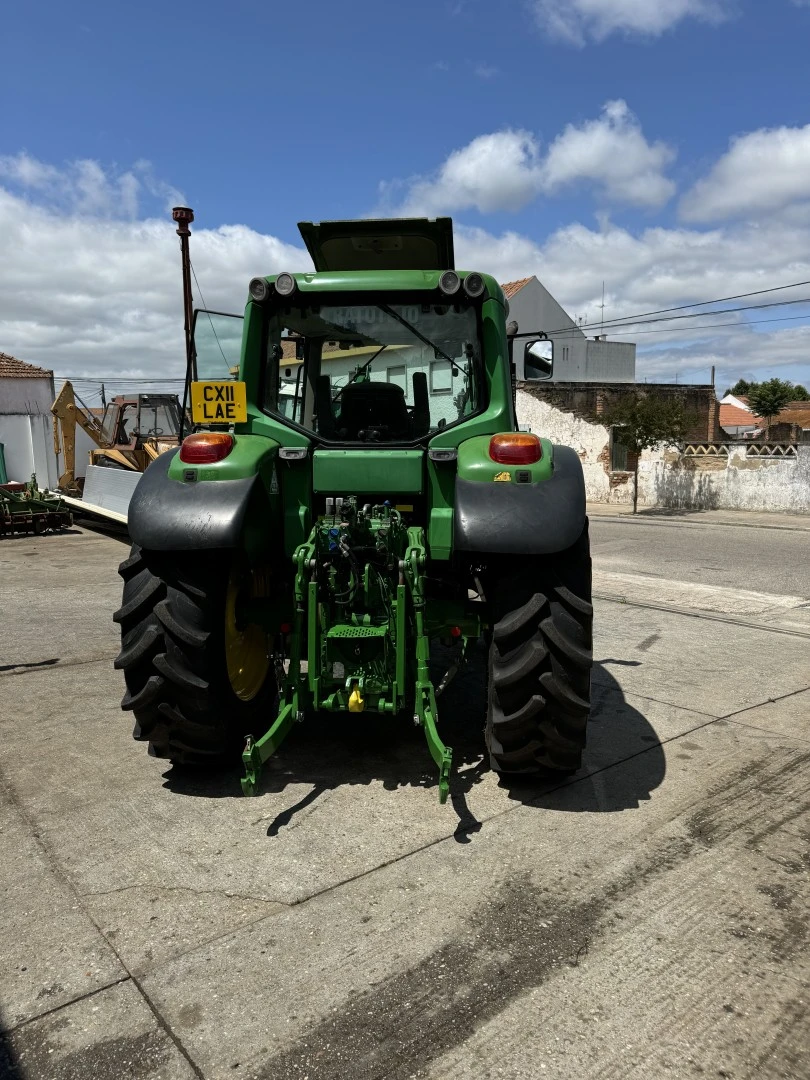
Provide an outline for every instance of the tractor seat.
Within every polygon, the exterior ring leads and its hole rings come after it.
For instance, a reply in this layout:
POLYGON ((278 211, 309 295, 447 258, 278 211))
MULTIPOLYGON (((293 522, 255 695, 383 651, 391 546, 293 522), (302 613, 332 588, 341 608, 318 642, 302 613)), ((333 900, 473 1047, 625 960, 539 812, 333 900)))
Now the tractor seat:
POLYGON ((342 392, 340 414, 336 421, 336 426, 339 436, 350 441, 365 439, 372 441, 388 441, 407 438, 409 433, 409 419, 404 390, 397 384, 369 381, 348 384, 342 392))

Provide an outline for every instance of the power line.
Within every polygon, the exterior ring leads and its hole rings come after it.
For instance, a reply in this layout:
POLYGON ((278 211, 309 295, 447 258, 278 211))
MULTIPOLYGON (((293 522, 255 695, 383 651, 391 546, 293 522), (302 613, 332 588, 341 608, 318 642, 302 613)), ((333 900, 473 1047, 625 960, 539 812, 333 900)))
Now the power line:
MULTIPOLYGON (((774 301, 763 304, 751 305, 746 305, 704 312, 690 312, 680 315, 670 315, 659 318, 645 318, 641 316, 628 316, 620 323, 613 324, 606 329, 611 331, 628 330, 635 326, 640 326, 687 319, 697 319, 710 317, 719 314, 734 313, 800 304, 810 304, 810 297, 792 300, 774 301)), ((594 329, 598 324, 584 327, 569 326, 556 329, 543 331, 547 334, 560 336, 566 333, 571 334, 578 330, 594 329)), ((524 337, 536 331, 521 331, 519 336, 524 337)), ((706 303, 717 303, 721 301, 712 301, 706 303)), ((683 304, 684 308, 692 306, 683 304)))
POLYGON ((614 326, 613 329, 626 329, 633 326, 691 319, 705 318, 720 314, 750 311, 799 304, 810 304, 810 297, 800 298, 800 299, 781 301, 774 301, 763 304, 751 305, 717 309, 713 311, 688 313, 677 315, 670 315, 660 318, 643 319, 639 318, 624 322, 618 326, 614 326))
MULTIPOLYGON (((746 299, 754 296, 763 295, 779 291, 810 285, 810 280, 807 280, 778 286, 704 301, 696 302, 640 313, 634 316, 626 316, 605 320, 606 325, 617 323, 626 324, 630 319, 637 320, 651 316, 684 310, 691 308, 708 306, 718 303, 724 303, 739 299, 746 299)), ((600 323, 583 324, 583 329, 592 329, 603 323, 600 319, 600 323)), ((744 307, 734 310, 746 310, 744 307)))
POLYGON ((71 381, 74 385, 85 385, 100 386, 102 382, 106 385, 157 384, 171 384, 182 385, 184 380, 180 378, 169 379, 163 378, 134 377, 130 378, 103 375, 96 378, 86 377, 77 377, 68 375, 64 377, 67 381, 71 381))
POLYGON ((639 335, 673 333, 688 334, 691 329, 700 332, 724 327, 749 328, 755 327, 761 324, 790 321, 805 320, 810 319, 810 315, 779 317, 767 319, 761 319, 751 323, 744 323, 737 321, 690 328, 691 327, 670 327, 657 330, 641 330, 634 333, 634 337, 639 335))

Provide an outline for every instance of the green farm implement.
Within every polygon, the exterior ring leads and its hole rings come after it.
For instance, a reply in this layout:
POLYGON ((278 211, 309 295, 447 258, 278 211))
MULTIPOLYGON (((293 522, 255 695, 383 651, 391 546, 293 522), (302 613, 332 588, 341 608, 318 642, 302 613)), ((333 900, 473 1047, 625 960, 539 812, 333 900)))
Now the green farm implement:
POLYGON ((35 476, 27 483, 8 483, 0 486, 0 536, 7 534, 18 533, 40 535, 50 530, 58 531, 72 526, 72 516, 69 509, 59 497, 39 490, 35 476))
POLYGON ((443 743, 436 697, 473 642, 485 635, 489 643, 489 690, 471 724, 480 724, 491 767, 504 774, 567 773, 580 767, 589 709, 592 623, 590 561, 582 468, 575 451, 516 428, 513 350, 520 345, 527 377, 550 378, 554 345, 540 330, 508 324, 508 304, 492 276, 455 269, 451 221, 413 219, 300 225, 316 270, 272 275, 251 280, 244 317, 197 313, 188 366, 194 431, 147 468, 129 504, 132 555, 122 564, 121 652, 115 663, 127 682, 122 707, 134 713, 136 738, 149 742, 154 755, 190 765, 242 755, 245 794, 258 793, 262 766, 296 724, 314 713, 373 714, 382 725, 404 716, 422 728, 438 773, 438 794, 445 802, 451 782, 452 751, 443 743), (431 646, 439 640, 451 649, 452 671, 435 687, 430 672, 431 646))

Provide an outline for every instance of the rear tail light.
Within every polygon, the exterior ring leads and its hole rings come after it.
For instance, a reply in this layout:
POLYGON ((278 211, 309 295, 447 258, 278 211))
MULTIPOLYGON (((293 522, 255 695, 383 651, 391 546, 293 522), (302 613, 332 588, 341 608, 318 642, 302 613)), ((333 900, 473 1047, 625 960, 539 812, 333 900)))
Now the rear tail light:
POLYGON ((188 435, 182 443, 179 454, 180 460, 188 464, 208 464, 223 460, 231 451, 234 444, 234 437, 230 434, 219 432, 202 432, 188 435))
POLYGON ((489 448, 489 457, 497 463, 506 464, 524 465, 534 463, 540 460, 542 456, 542 446, 540 438, 536 435, 524 432, 506 433, 493 436, 490 441, 489 448))

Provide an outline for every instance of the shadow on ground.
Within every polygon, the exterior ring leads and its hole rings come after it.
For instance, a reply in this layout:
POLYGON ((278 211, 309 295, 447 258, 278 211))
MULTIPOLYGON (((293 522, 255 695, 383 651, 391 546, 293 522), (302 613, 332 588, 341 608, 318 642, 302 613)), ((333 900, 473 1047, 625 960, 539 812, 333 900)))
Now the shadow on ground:
MULTIPOLYGON (((272 837, 325 792, 346 785, 366 785, 381 781, 386 791, 408 786, 437 790, 437 773, 421 731, 405 718, 379 718, 375 714, 343 715, 320 713, 293 729, 279 752, 266 763, 261 780, 262 792, 281 792, 291 783, 312 785, 310 792, 272 821, 267 834, 272 837)), ((527 805, 564 811, 614 812, 638 807, 664 779, 665 755, 653 726, 638 710, 628 704, 610 668, 640 662, 609 658, 594 665, 592 711, 583 770, 571 777, 525 781, 498 779, 510 798, 527 805), (619 769, 610 767, 632 757, 633 768, 619 769)), ((463 842, 482 827, 467 805, 467 796, 490 770, 483 739, 486 703, 486 650, 479 642, 466 668, 439 699, 440 731, 446 744, 454 749, 450 800, 458 817, 456 839, 463 842)), ((178 794, 200 798, 240 797, 240 767, 213 774, 174 766, 165 775, 165 786, 178 794)), ((433 678, 438 681, 447 665, 447 652, 437 647, 432 655, 433 678)))
POLYGON ((11 1039, 4 1023, 1 1009, 0 1012, 0 1080, 24 1080, 24 1074, 11 1044, 11 1039))
POLYGON ((34 542, 49 537, 58 536, 62 537, 67 536, 76 536, 81 535, 81 529, 74 527, 58 530, 49 530, 44 533, 36 534, 32 531, 18 532, 12 532, 8 531, 0 532, 0 542, 4 543, 29 541, 34 542))
POLYGON ((14 663, 0 665, 0 673, 15 672, 37 668, 52 666, 59 663, 59 657, 56 657, 38 661, 14 663))
POLYGON ((125 524, 92 516, 74 513, 74 521, 84 530, 114 539, 127 546, 131 546, 132 542, 125 524))

